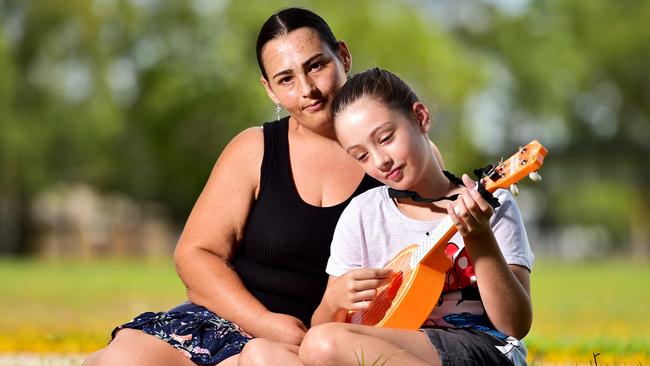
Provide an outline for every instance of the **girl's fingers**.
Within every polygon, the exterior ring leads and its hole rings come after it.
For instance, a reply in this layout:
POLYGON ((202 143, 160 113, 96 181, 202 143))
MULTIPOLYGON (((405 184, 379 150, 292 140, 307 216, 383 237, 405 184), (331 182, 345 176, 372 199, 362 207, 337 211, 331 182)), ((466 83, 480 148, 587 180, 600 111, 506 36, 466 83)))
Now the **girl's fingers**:
POLYGON ((460 197, 462 200, 466 210, 462 216, 461 214, 462 219, 470 226, 479 225, 486 222, 491 216, 493 212, 492 208, 486 200, 481 195, 477 190, 465 190, 460 197))
POLYGON ((350 300, 354 303, 361 302, 369 301, 373 299, 376 295, 378 290, 374 289, 369 289, 371 290, 367 290, 355 293, 350 300))
POLYGON ((369 309, 371 302, 372 301, 360 301, 352 303, 348 310, 355 311, 360 311, 369 309))
POLYGON ((379 279, 361 280, 357 280, 352 283, 350 287, 351 291, 360 292, 371 289, 375 289, 382 286, 386 285, 390 282, 390 278, 386 278, 384 279, 379 279))
POLYGON ((461 178, 463 182, 464 185, 469 189, 473 189, 477 183, 470 178, 467 174, 463 174, 461 178))
POLYGON ((464 223, 463 222, 459 215, 461 214, 461 210, 457 204, 457 202, 453 202, 455 203, 450 203, 447 208, 448 208, 448 213, 454 224, 462 235, 466 232, 464 223))
POLYGON ((483 198, 479 192, 475 190, 471 190, 470 193, 474 200, 482 215, 485 216, 491 216, 493 212, 493 209, 491 205, 483 198))
POLYGON ((366 268, 364 269, 359 269, 350 271, 350 277, 354 280, 360 280, 379 279, 390 278, 393 272, 391 269, 381 268, 366 268))

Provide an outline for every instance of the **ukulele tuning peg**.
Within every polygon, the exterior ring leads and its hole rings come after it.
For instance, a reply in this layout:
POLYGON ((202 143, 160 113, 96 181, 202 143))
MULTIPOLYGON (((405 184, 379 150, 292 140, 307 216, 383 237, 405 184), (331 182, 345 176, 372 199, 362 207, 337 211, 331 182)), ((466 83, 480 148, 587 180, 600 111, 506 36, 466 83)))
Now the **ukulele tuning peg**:
POLYGON ((513 195, 514 196, 518 196, 519 194, 519 190, 517 185, 516 184, 512 184, 511 186, 510 184, 510 191, 513 195))
POLYGON ((529 173, 529 177, 532 181, 537 182, 538 182, 542 180, 542 176, 536 171, 529 173))

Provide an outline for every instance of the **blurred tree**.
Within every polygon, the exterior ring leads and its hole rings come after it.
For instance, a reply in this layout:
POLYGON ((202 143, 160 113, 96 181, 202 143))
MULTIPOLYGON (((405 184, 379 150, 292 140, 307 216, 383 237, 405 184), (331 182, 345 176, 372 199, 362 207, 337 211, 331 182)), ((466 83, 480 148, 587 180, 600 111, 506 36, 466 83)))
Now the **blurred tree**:
POLYGON ((626 248, 630 242, 633 253, 647 258, 650 254, 650 173, 647 160, 650 153, 650 104, 650 70, 647 66, 650 59, 650 29, 645 25, 650 13, 650 3, 631 1, 501 1, 491 0, 471 4, 473 13, 483 14, 484 26, 477 29, 475 22, 455 23, 454 34, 470 46, 492 56, 500 80, 496 87, 497 97, 488 100, 500 104, 496 129, 508 143, 522 142, 522 136, 537 136, 550 146, 550 164, 544 169, 549 180, 544 185, 549 191, 545 220, 550 228, 579 224, 604 227, 616 249, 626 248))
MULTIPOLYGON (((30 224, 28 214, 30 201, 37 193, 61 183, 86 182, 101 190, 119 191, 141 200, 152 200, 164 203, 180 224, 185 219, 221 149, 240 130, 274 118, 274 107, 260 86, 254 48, 258 28, 269 15, 286 4, 282 2, 257 1, 248 4, 199 0, 189 2, 97 0, 47 1, 0 1, 0 66, 4 67, 0 80, 2 124, 0 154, 3 170, 0 182, 0 252, 28 251, 30 224)), ((298 5, 314 9, 329 21, 338 36, 347 41, 353 52, 356 72, 377 65, 394 70, 413 83, 422 95, 431 96, 445 105, 445 117, 455 119, 461 115, 462 101, 470 91, 480 85, 481 75, 463 49, 441 31, 418 16, 418 9, 398 3, 312 1, 298 5), (404 40, 421 47, 405 47, 404 40)))
POLYGON ((633 242, 638 253, 649 253, 648 143, 649 31, 644 25, 650 11, 649 2, 562 1, 532 2, 524 0, 444 1, 264 1, 238 2, 199 0, 176 2, 157 0, 0 1, 0 252, 28 251, 30 228, 27 212, 33 196, 62 182, 86 182, 101 190, 124 192, 139 200, 164 202, 180 225, 188 213, 222 147, 239 131, 275 118, 274 107, 260 86, 254 48, 258 27, 272 12, 290 4, 314 9, 328 21, 338 37, 346 41, 353 54, 353 73, 381 65, 405 78, 430 106, 440 106, 432 137, 444 153, 446 166, 457 172, 467 171, 536 137, 550 147, 550 164, 544 167, 545 184, 536 197, 546 229, 575 225, 601 226, 614 242, 633 242))

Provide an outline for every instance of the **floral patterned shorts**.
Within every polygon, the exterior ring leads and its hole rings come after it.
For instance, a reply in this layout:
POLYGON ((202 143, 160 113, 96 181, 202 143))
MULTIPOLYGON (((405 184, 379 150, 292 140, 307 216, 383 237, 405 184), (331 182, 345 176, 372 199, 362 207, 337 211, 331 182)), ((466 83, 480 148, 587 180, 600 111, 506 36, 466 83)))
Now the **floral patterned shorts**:
POLYGON ((119 330, 126 328, 137 329, 161 339, 177 349, 194 362, 200 365, 211 365, 216 364, 232 356, 240 353, 244 346, 252 337, 244 332, 240 327, 233 323, 220 317, 203 307, 190 302, 186 302, 166 312, 147 312, 138 316, 131 321, 115 328, 112 333, 112 339, 119 330))

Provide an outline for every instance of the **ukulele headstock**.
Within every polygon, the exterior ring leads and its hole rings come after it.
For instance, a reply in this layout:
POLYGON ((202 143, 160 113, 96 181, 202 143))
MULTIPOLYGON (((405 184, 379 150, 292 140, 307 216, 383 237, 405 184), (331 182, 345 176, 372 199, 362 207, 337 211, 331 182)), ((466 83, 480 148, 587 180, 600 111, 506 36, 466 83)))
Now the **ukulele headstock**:
POLYGON ((520 147, 518 151, 506 160, 501 162, 485 173, 481 181, 486 189, 491 192, 499 188, 509 188, 515 196, 518 194, 516 183, 527 176, 532 180, 537 182, 541 180, 541 176, 538 172, 544 162, 544 158, 549 151, 535 139, 523 147, 520 147))

